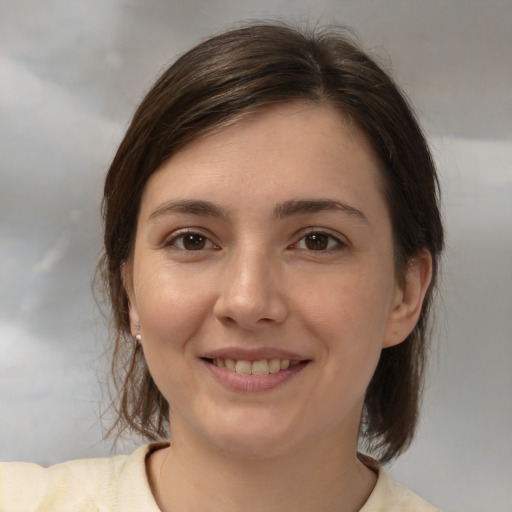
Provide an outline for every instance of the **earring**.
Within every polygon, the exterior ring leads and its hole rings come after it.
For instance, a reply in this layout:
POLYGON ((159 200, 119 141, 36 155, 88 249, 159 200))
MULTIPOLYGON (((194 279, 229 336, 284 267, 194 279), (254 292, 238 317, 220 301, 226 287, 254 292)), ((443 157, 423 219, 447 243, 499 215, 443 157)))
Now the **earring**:
MULTIPOLYGON (((135 338, 139 343, 142 339, 142 336, 139 332, 136 336, 135 334, 135 338)), ((136 330, 140 331, 140 325, 138 322, 135 326, 136 330)))

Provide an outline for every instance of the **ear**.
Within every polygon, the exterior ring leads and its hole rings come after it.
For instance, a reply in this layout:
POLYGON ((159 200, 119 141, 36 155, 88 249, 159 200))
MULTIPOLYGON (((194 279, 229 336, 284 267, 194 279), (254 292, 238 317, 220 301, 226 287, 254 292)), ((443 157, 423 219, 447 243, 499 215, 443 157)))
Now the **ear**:
POLYGON ((138 334, 140 334, 139 320, 139 314, 136 305, 133 282, 132 264, 125 260, 121 265, 121 274, 124 287, 128 297, 128 301, 130 324, 131 333, 134 337, 138 334))
POLYGON ((394 346, 404 341, 414 328, 420 316, 424 299, 432 278, 432 258, 429 251, 424 250, 416 257, 410 261, 402 284, 397 284, 393 303, 393 307, 389 318, 383 345, 383 348, 394 346))

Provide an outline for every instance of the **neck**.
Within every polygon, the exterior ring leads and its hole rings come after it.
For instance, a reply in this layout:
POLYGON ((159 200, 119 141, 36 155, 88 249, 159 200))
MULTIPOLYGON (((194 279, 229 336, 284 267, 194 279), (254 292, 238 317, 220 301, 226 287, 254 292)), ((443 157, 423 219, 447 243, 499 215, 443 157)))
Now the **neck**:
POLYGON ((274 512, 292 511, 297 512, 316 511, 327 512, 343 510, 356 512, 362 507, 375 485, 376 475, 357 460, 356 450, 347 450, 339 440, 326 438, 302 447, 293 452, 269 457, 248 458, 238 457, 220 450, 209 448, 199 439, 190 439, 190 433, 178 433, 174 429, 171 447, 155 452, 149 460, 149 473, 152 489, 161 510, 165 512, 176 510, 222 512, 274 512))

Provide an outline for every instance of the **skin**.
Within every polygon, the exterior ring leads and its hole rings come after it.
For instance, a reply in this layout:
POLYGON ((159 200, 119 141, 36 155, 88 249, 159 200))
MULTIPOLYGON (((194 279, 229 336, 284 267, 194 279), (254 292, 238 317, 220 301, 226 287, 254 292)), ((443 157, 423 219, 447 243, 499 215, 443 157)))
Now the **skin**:
POLYGON ((394 274, 391 219, 382 193, 380 163, 363 135, 330 107, 297 103, 270 108, 196 141, 164 163, 148 181, 142 199, 132 260, 125 267, 133 335, 141 334, 144 353, 153 378, 170 405, 171 447, 155 452, 148 461, 148 472, 157 503, 162 510, 258 511, 293 510, 359 510, 371 492, 377 476, 357 460, 357 439, 365 392, 383 348, 402 342, 415 326, 431 273, 431 261, 427 252, 411 264, 402 287, 394 274), (219 350, 246 355, 283 351, 305 362, 293 376, 280 385, 264 391, 235 390, 216 379, 204 358, 219 350), (308 200, 311 212, 289 206, 308 200), (197 200, 215 204, 213 211, 197 206, 197 200), (186 232, 193 237, 187 246, 186 232))

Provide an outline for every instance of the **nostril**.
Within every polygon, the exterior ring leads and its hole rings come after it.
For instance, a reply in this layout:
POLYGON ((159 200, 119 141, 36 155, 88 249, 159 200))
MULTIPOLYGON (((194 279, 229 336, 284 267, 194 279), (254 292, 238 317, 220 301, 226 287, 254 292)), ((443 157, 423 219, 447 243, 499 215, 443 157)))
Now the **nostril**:
POLYGON ((237 324, 237 323, 232 317, 228 316, 217 316, 216 319, 222 324, 228 326, 233 326, 237 324))

